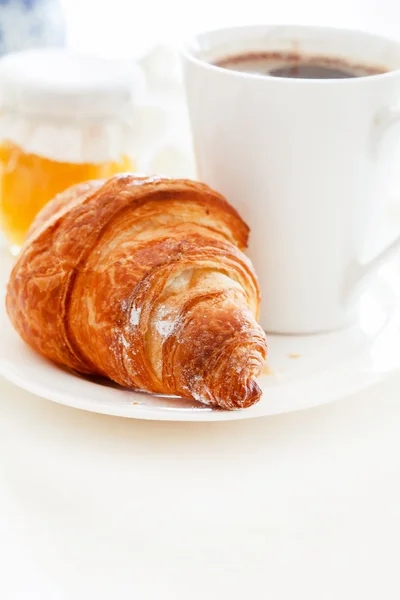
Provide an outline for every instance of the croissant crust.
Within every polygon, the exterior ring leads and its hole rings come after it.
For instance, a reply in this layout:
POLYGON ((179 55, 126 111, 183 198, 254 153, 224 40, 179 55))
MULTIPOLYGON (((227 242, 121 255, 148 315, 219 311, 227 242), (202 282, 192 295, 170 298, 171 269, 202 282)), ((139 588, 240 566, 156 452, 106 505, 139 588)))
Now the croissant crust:
POLYGON ((34 222, 10 278, 6 302, 9 316, 16 330, 29 345, 45 357, 82 373, 105 376, 120 384, 134 389, 193 398, 209 405, 230 409, 250 406, 259 399, 261 392, 255 378, 261 369, 266 357, 266 336, 256 321, 260 299, 258 285, 251 263, 242 251, 247 246, 248 228, 236 212, 221 195, 203 184, 192 181, 122 174, 105 181, 94 181, 74 186, 59 195, 43 209, 34 222))

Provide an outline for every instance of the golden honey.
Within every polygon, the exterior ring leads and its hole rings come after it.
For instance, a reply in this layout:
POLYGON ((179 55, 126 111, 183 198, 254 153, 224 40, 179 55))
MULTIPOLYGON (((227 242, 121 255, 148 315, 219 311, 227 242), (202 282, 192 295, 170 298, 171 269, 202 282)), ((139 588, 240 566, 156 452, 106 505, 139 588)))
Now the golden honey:
POLYGON ((121 156, 121 160, 104 162, 97 164, 60 162, 25 152, 13 142, 5 141, 0 146, 0 218, 2 229, 11 246, 16 248, 20 247, 33 220, 42 207, 58 193, 72 185, 86 180, 107 178, 119 172, 131 171, 135 168, 128 156, 121 156))

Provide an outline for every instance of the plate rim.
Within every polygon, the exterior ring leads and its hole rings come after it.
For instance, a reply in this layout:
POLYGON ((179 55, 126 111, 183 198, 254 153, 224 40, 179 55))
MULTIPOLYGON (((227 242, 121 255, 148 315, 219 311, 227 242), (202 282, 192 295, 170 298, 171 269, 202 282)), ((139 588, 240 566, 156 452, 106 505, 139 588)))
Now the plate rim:
MULTIPOLYGON (((277 410, 272 401, 272 410, 269 410, 268 398, 249 408, 232 411, 218 410, 205 406, 194 407, 186 406, 160 406, 147 404, 140 402, 134 406, 118 402, 113 403, 106 398, 103 404, 99 400, 97 404, 83 394, 75 394, 73 389, 64 390, 45 385, 44 380, 26 377, 20 372, 24 358, 23 354, 19 364, 13 356, 10 360, 7 356, 7 341, 13 335, 26 351, 47 364, 46 368, 61 368, 65 374, 78 379, 73 373, 54 363, 37 353, 24 342, 13 328, 6 313, 4 303, 0 309, 0 321, 3 325, 4 336, 0 337, 0 375, 17 387, 38 397, 79 410, 123 418, 158 421, 189 422, 218 422, 277 416, 319 407, 348 397, 369 388, 385 379, 394 371, 400 368, 400 364, 386 368, 365 371, 355 369, 355 380, 351 381, 350 372, 339 368, 343 363, 339 361, 333 365, 325 365, 311 374, 306 373, 298 379, 286 380, 287 387, 292 386, 300 390, 306 385, 307 399, 298 405, 294 402, 290 407, 277 410), (329 378, 340 376, 341 372, 343 375, 334 391, 328 392, 316 402, 312 397, 313 384, 321 387, 326 379, 329 384, 329 378)), ((372 348, 372 344, 393 327, 400 348, 400 288, 394 291, 387 278, 383 278, 379 283, 385 287, 384 292, 391 291, 390 309, 386 308, 386 319, 376 336, 366 337, 358 350, 349 355, 357 361, 365 350, 372 348)), ((126 389, 126 391, 135 394, 155 396, 154 395, 126 389)), ((271 386, 271 395, 279 386, 279 381, 276 386, 271 386)), ((304 336, 290 336, 291 340, 304 336)), ((34 369, 36 365, 33 360, 30 366, 34 369)), ((97 384, 86 379, 86 383, 97 384)))

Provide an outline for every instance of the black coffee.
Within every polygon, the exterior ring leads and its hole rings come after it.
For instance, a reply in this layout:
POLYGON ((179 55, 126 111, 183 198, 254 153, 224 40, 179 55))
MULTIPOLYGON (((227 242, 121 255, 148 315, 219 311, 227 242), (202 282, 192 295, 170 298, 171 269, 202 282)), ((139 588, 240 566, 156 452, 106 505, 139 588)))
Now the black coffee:
POLYGON ((348 70, 326 66, 319 64, 314 64, 301 63, 274 68, 269 71, 269 74, 276 77, 302 78, 309 79, 337 79, 357 77, 355 73, 348 70))
POLYGON ((330 57, 318 56, 308 56, 292 53, 269 52, 270 53, 249 53, 227 57, 219 60, 213 64, 224 68, 237 71, 278 77, 308 79, 339 79, 370 76, 386 72, 385 68, 381 67, 352 64, 343 60, 330 57))

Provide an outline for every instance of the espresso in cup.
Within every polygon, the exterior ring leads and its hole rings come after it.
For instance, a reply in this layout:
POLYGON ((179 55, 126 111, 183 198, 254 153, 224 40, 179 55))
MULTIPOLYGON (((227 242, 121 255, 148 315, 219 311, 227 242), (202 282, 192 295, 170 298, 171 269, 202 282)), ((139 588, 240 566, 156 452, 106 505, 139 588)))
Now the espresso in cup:
POLYGON ((324 56, 309 56, 296 53, 264 52, 252 52, 225 57, 213 63, 217 66, 236 71, 278 77, 304 79, 338 79, 363 77, 385 73, 388 69, 379 66, 356 64, 351 63, 339 58, 324 56))

